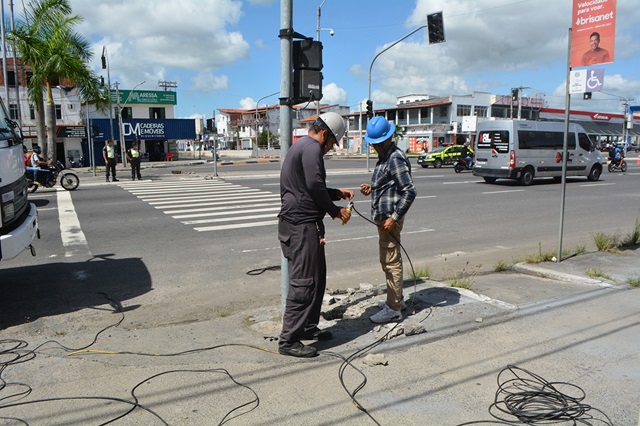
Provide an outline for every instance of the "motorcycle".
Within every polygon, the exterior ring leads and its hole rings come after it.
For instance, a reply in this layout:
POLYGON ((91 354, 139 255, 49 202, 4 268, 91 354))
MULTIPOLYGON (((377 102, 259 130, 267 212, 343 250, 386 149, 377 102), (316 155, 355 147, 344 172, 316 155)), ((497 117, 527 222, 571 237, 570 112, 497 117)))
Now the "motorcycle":
POLYGON ((453 165, 454 169, 455 172, 458 173, 462 172, 464 170, 472 170, 473 166, 471 162, 470 164, 465 158, 459 158, 454 161, 453 165))
POLYGON ((38 177, 37 181, 39 185, 34 183, 33 175, 33 171, 29 170, 25 172, 27 179, 27 189, 32 193, 36 191, 40 185, 45 188, 52 188, 56 183, 59 176, 60 176, 60 185, 66 190, 75 190, 79 185, 79 178, 75 173, 68 171, 60 161, 56 161, 54 165, 50 166, 46 172, 42 170, 38 172, 38 177))
POLYGON ((608 170, 610 172, 612 172, 616 170, 621 170, 619 171, 626 172, 627 170, 627 164, 624 158, 621 158, 619 161, 614 158, 609 157, 608 170))

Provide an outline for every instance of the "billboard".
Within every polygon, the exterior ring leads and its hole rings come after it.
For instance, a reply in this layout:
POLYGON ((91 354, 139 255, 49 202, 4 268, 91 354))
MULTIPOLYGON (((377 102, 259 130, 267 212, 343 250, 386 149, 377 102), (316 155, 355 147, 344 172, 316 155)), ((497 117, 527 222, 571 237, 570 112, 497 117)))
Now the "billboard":
POLYGON ((585 67, 600 64, 614 62, 615 29, 616 7, 616 0, 574 0, 573 6, 572 21, 571 57, 570 64, 571 68, 580 67, 585 67))
POLYGON ((177 105, 177 93, 169 91, 152 91, 136 90, 132 91, 128 90, 119 90, 120 99, 118 100, 115 90, 111 90, 112 103, 117 104, 117 103, 130 105, 133 104, 147 104, 170 105, 177 105))

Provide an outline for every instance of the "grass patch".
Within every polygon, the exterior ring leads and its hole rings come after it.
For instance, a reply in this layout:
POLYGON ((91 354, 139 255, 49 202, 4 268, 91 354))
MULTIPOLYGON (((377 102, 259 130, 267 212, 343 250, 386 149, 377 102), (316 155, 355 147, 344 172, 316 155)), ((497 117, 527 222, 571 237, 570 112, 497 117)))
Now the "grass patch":
POLYGON ((603 271, 597 268, 590 268, 585 272, 587 276, 591 277, 592 278, 603 278, 608 280, 612 280, 612 277, 607 274, 603 271))
POLYGON ((224 318, 230 316, 232 312, 231 310, 226 310, 219 312, 218 316, 222 318, 224 318))
POLYGON ((593 234, 593 240, 596 247, 598 251, 608 251, 610 252, 615 250, 617 243, 618 237, 615 235, 598 232, 593 234))
POLYGON ((556 252, 553 250, 549 250, 543 251, 541 243, 539 243, 539 248, 538 253, 531 254, 525 257, 525 262, 529 263, 533 263, 535 264, 543 262, 552 261, 555 257, 556 252))
POLYGON ((411 270, 409 277, 410 279, 425 278, 429 278, 431 274, 430 275, 430 270, 428 266, 424 266, 417 268, 419 269, 411 270))
POLYGON ((495 265, 494 267, 494 271, 497 272, 503 272, 509 269, 510 269, 511 265, 506 262, 507 261, 502 260, 498 260, 495 265))
POLYGON ((631 233, 630 233, 621 241, 620 245, 623 247, 628 247, 633 246, 640 245, 640 217, 636 219, 635 226, 631 233))
POLYGON ((640 288, 640 276, 635 276, 637 277, 629 277, 628 279, 628 283, 632 286, 638 288, 640 288))
POLYGON ((580 255, 586 253, 586 246, 577 246, 575 250, 575 255, 580 255))
POLYGON ((472 286, 473 282, 473 281, 472 277, 468 276, 464 276, 459 278, 454 278, 448 281, 448 283, 450 287, 459 288, 470 290, 472 286))

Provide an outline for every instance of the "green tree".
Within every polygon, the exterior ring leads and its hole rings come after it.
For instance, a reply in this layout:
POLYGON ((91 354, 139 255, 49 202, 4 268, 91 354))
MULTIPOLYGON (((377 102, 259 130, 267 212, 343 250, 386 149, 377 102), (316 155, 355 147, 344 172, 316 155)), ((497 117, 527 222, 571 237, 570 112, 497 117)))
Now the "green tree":
POLYGON ((56 115, 52 92, 52 88, 58 86, 61 81, 68 81, 78 89, 80 97, 85 101, 103 103, 104 95, 100 89, 98 76, 89 68, 88 63, 92 55, 88 41, 72 29, 83 19, 77 15, 71 15, 72 10, 68 0, 31 0, 24 9, 24 22, 19 22, 15 29, 9 33, 9 40, 15 48, 22 62, 31 65, 32 75, 28 89, 29 99, 35 108, 39 144, 43 140, 45 116, 48 129, 46 145, 43 144, 45 157, 52 160, 56 160, 56 115), (46 102, 46 109, 41 106, 46 102))

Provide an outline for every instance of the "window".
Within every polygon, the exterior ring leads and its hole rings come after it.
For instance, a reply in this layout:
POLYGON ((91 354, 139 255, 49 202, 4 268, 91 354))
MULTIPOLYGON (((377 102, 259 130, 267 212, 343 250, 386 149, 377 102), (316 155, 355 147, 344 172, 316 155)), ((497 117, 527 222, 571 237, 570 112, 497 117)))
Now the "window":
POLYGON ((62 108, 60 104, 56 104, 55 107, 56 120, 57 119, 59 120, 62 119, 62 108))
POLYGON ((149 108, 149 118, 152 119, 165 119, 166 117, 164 108, 155 108, 151 107, 153 108, 149 108))
POLYGON ((460 117, 469 116, 471 115, 471 105, 464 105, 458 104, 457 107, 456 115, 460 117))
POLYGON ((579 146, 583 149, 587 151, 591 151, 596 149, 594 145, 588 136, 584 133, 579 133, 578 138, 579 142, 579 146))
POLYGON ((439 108, 439 112, 438 115, 442 117, 446 117, 448 114, 448 107, 446 106, 442 106, 439 108))
MULTIPOLYGON (((564 139, 564 132, 539 131, 519 130, 518 132, 519 146, 520 149, 540 149, 559 150, 563 149, 564 139)), ((575 141, 575 137, 569 136, 568 145, 568 149, 575 149, 576 144, 575 141)))
POLYGON ((29 107, 30 114, 30 118, 31 120, 35 120, 35 109, 31 104, 29 107))
POLYGON ((27 71, 26 74, 26 85, 28 86, 33 76, 33 73, 31 71, 27 71))
POLYGON ((16 104, 10 104, 9 107, 9 114, 11 119, 13 120, 17 120, 18 118, 18 105, 16 104))
POLYGON ((14 71, 7 71, 7 83, 9 87, 15 87, 16 85, 16 75, 14 71))
POLYGON ((509 131, 484 131, 479 134, 477 144, 477 150, 494 150, 498 153, 504 154, 509 152, 509 131))
POLYGON ((481 117, 487 117, 488 107, 484 106, 475 106, 474 108, 475 114, 476 116, 481 117))
POLYGON ((131 119, 132 117, 132 107, 123 107, 121 110, 122 118, 125 119, 131 119))

